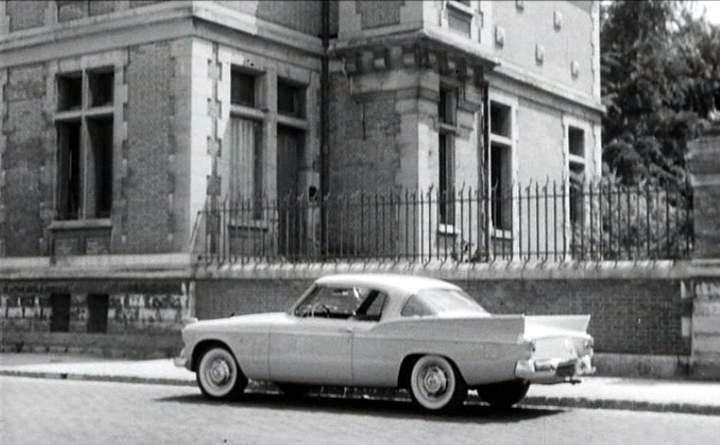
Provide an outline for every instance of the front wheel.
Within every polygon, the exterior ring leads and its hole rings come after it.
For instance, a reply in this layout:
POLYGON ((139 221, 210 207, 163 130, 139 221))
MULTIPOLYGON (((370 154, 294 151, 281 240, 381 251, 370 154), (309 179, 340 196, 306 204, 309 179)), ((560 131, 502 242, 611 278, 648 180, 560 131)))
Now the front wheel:
POLYGON ((530 386, 529 382, 522 380, 514 380, 510 381, 484 385, 477 387, 479 397, 493 407, 504 409, 509 408, 522 400, 527 393, 530 386))
POLYGON ((226 349, 222 347, 213 347, 205 352, 201 359, 196 372, 196 378, 199 386, 203 394, 207 397, 213 399, 221 399, 228 398, 242 394, 248 382, 247 378, 242 372, 232 354, 226 349))
POLYGON ((437 355, 427 355, 418 359, 414 365, 410 377, 410 391, 413 401, 426 410, 438 412, 445 411, 451 411, 462 405, 467 395, 467 387, 463 378, 448 359, 437 355))

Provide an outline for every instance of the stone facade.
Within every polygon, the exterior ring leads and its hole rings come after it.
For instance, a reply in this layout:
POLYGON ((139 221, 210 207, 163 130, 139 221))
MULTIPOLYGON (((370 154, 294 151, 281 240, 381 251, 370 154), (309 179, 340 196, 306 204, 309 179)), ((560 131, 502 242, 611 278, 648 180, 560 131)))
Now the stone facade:
MULTIPOLYGON (((101 295, 109 301, 107 332, 111 336, 140 324, 175 331, 179 328, 178 313, 192 313, 185 300, 161 318, 173 323, 145 324, 145 314, 123 325, 113 315, 131 303, 123 295, 143 295, 139 314, 156 294, 152 287, 127 292, 114 282, 125 279, 130 263, 147 265, 147 274, 172 274, 180 282, 193 279, 196 241, 216 222, 198 217, 205 207, 218 208, 239 196, 272 203, 288 195, 316 199, 324 194, 438 189, 443 181, 448 189, 465 186, 478 190, 490 188, 492 143, 503 145, 503 180, 509 184, 544 178, 568 178, 570 161, 582 163, 589 178, 600 173, 600 117, 603 111, 599 93, 598 2, 513 2, 459 1, 329 1, 327 47, 323 46, 323 1, 128 1, 107 2, 0 1, 0 235, 0 281, 5 311, 4 325, 18 336, 36 335, 95 346, 96 333, 88 343, 81 339, 87 319, 73 315, 67 332, 46 333, 47 303, 51 294, 71 295, 72 314, 89 305, 88 295, 101 295), (53 292, 53 280, 64 274, 82 274, 95 288, 53 292), (584 133, 583 154, 570 153, 568 131, 572 127, 584 133), (503 110, 506 128, 492 140, 495 110, 503 110), (34 283, 36 290, 27 295, 16 283, 34 283), (541 24, 536 33, 524 32, 530 22, 541 24)), ((227 238, 213 242, 244 245, 283 229, 275 219, 257 217, 249 224, 234 222, 227 238)), ((363 230, 390 232, 387 244, 372 247, 376 254, 392 254, 408 244, 401 217, 363 230)), ((428 238, 430 243, 453 243, 464 237, 479 239, 480 233, 462 234, 445 223, 447 229, 428 238)), ((321 217, 306 221, 307 233, 319 234, 321 217)), ((338 231, 331 218, 325 220, 327 236, 349 235, 338 231)), ((512 244, 518 233, 511 231, 497 242, 512 244)), ((427 226, 442 224, 434 207, 427 226)), ((344 230, 360 236, 357 226, 347 225, 344 230)), ((272 254, 280 252, 277 244, 269 247, 272 254)))
POLYGON ((693 275, 691 295, 694 299, 694 305, 692 321, 692 350, 691 363, 693 375, 700 378, 720 379, 720 229, 717 222, 720 218, 720 122, 715 121, 706 135, 692 142, 687 158, 691 182, 693 187, 695 242, 693 260, 693 275))

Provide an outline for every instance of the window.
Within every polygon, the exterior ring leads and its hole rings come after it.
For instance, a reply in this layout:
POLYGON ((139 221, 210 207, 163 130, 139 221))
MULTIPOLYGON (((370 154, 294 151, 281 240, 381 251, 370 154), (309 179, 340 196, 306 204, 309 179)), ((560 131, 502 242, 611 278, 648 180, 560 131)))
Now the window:
POLYGON ((567 133, 569 161, 568 167, 570 180, 569 199, 569 211, 570 223, 573 225, 583 222, 584 216, 583 191, 585 179, 586 166, 585 155, 585 134, 584 130, 572 126, 568 126, 567 133))
POLYGON ((361 305, 356 311, 355 315, 358 320, 369 321, 379 321, 381 317, 384 306, 388 296, 386 294, 376 290, 371 290, 361 305))
POLYGON ((568 140, 569 146, 568 148, 569 154, 580 157, 580 158, 584 158, 585 154, 585 140, 584 130, 570 126, 568 129, 568 140))
POLYGON ((58 148, 57 153, 57 173, 56 214, 58 219, 71 220, 89 218, 109 218, 111 213, 113 196, 113 110, 99 108, 112 106, 114 94, 114 75, 113 68, 108 67, 100 69, 59 75, 57 79, 57 102, 58 110, 55 116, 58 148), (87 82, 87 89, 83 90, 83 82, 87 82))
MULTIPOLYGON (((328 287, 318 286, 295 308, 294 315, 301 317, 313 317, 336 318, 346 319, 355 316, 360 307, 366 310, 370 307, 364 308, 364 303, 367 298, 372 297, 374 301, 378 296, 376 292, 370 289, 358 287, 328 287)), ((372 306, 373 300, 368 306, 372 306)))
POLYGON ((496 230, 507 231, 512 231, 512 184, 513 180, 512 161, 513 140, 512 135, 512 107, 492 101, 490 105, 490 134, 489 163, 491 218, 493 226, 496 230))
POLYGON ((456 312, 473 312, 482 315, 489 315, 489 313, 475 300, 463 291, 455 289, 444 289, 426 289, 420 290, 417 294, 410 297, 404 306, 401 311, 401 316, 407 317, 418 316, 429 316, 453 313, 456 312))
POLYGON ((87 199, 89 207, 92 211, 91 216, 98 218, 109 218, 112 206, 113 166, 113 118, 87 118, 89 144, 87 156, 92 165, 88 169, 88 182, 93 185, 88 190, 87 199))
POLYGON ((50 299, 51 312, 50 327, 50 332, 69 332, 71 298, 70 294, 51 294, 50 299))
MULTIPOLYGON (((231 128, 229 153, 230 161, 230 196, 233 201, 250 200, 254 203, 253 208, 260 210, 261 201, 263 194, 263 177, 264 173, 263 164, 262 135, 262 126, 261 122, 246 118, 232 117, 230 121, 231 128)), ((261 216, 256 215, 256 219, 261 216)))
POLYGON ((471 38, 473 17, 473 10, 470 8, 471 4, 470 0, 452 0, 447 2, 448 8, 447 7, 448 26, 451 31, 469 38, 471 38))
POLYGON ((495 102, 491 102, 490 113, 490 126, 491 134, 507 138, 511 138, 512 134, 512 122, 511 107, 506 105, 495 102))
POLYGON ((87 298, 88 317, 87 326, 87 333, 107 333, 109 298, 107 294, 90 294, 87 298))
POLYGON ((452 136, 448 134, 440 133, 439 138, 439 166, 440 222, 442 224, 454 224, 454 150, 452 144, 452 136))
POLYGON ((111 71, 104 70, 106 71, 90 72, 88 74, 89 100, 91 107, 97 107, 111 105, 113 101, 114 83, 114 73, 111 71))
POLYGON ((247 106, 248 107, 257 107, 256 84, 256 76, 252 74, 241 71, 237 69, 233 69, 231 72, 231 104, 247 106))
POLYGON ((454 136, 455 128, 457 95, 456 90, 442 86, 439 93, 438 112, 438 162, 439 220, 440 224, 454 224, 454 191, 455 175, 454 136))
POLYGON ((58 156, 58 180, 57 217, 60 219, 78 219, 80 215, 81 182, 80 177, 80 139, 81 123, 78 119, 77 121, 63 122, 57 124, 58 141, 59 145, 58 156))
POLYGON ((63 74, 57 78, 58 100, 58 110, 62 111, 80 109, 82 105, 82 73, 63 74))
POLYGON ((511 151, 509 146, 495 143, 491 144, 491 154, 490 173, 492 192, 492 218, 495 228, 502 230, 510 230, 512 227, 512 209, 510 204, 512 200, 512 186, 511 179, 512 175, 511 168, 510 155, 511 151))
POLYGON ((304 105, 305 87, 297 85, 285 80, 278 79, 277 94, 277 107, 278 113, 285 115, 304 118, 304 105))
POLYGON ((457 10, 449 7, 448 12, 448 24, 451 31, 469 38, 471 36, 471 32, 472 16, 462 11, 457 10))

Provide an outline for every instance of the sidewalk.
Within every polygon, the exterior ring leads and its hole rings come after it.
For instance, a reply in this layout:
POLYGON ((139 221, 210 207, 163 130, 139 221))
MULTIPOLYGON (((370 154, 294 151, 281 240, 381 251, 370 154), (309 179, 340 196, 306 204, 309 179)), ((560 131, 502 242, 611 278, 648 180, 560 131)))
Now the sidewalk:
MULTIPOLYGON (((679 380, 661 380, 591 377, 576 385, 532 385, 522 405, 551 406, 672 412, 720 415, 720 382, 703 382, 679 380)), ((170 359, 140 360, 119 360, 67 354, 24 354, 2 353, 0 357, 0 375, 80 380, 87 380, 195 386, 195 375, 187 370, 175 367, 170 359)), ((273 390, 270 385, 251 384, 250 390, 260 392, 273 390)), ((471 392, 470 402, 478 400, 471 392)), ((353 391, 352 396, 358 395, 353 391)))

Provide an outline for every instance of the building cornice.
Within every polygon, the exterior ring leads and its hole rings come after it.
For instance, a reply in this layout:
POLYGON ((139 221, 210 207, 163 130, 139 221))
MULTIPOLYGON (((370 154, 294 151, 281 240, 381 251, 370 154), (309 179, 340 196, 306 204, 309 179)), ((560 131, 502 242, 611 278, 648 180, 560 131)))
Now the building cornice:
POLYGON ((559 83, 551 81, 506 62, 481 46, 467 44, 467 40, 439 28, 431 27, 383 34, 376 34, 333 41, 329 51, 330 55, 343 61, 345 72, 350 75, 400 68, 417 67, 429 68, 443 75, 465 78, 476 77, 475 81, 480 81, 489 72, 519 84, 572 103, 596 113, 606 113, 606 107, 595 97, 579 92, 559 83))
POLYGON ((350 75, 404 68, 418 67, 431 69, 442 75, 456 78, 461 81, 472 80, 477 83, 482 82, 484 74, 487 70, 492 70, 498 63, 496 58, 478 47, 470 47, 452 36, 430 29, 418 29, 396 33, 369 36, 344 40, 336 40, 330 44, 329 56, 343 60, 345 72, 350 75))
POLYGON ((192 36, 204 37, 203 26, 215 25, 261 39, 311 55, 319 57, 323 52, 320 39, 211 2, 177 1, 139 8, 119 11, 99 16, 80 19, 73 22, 40 27, 0 35, 0 68, 114 49, 120 47, 192 36), (84 44, 78 46, 77 41, 82 39, 84 44))
POLYGON ((501 62, 501 65, 494 70, 493 73, 542 92, 573 103, 595 112, 604 114, 607 110, 600 100, 592 96, 580 93, 561 84, 548 80, 505 62, 501 62))

